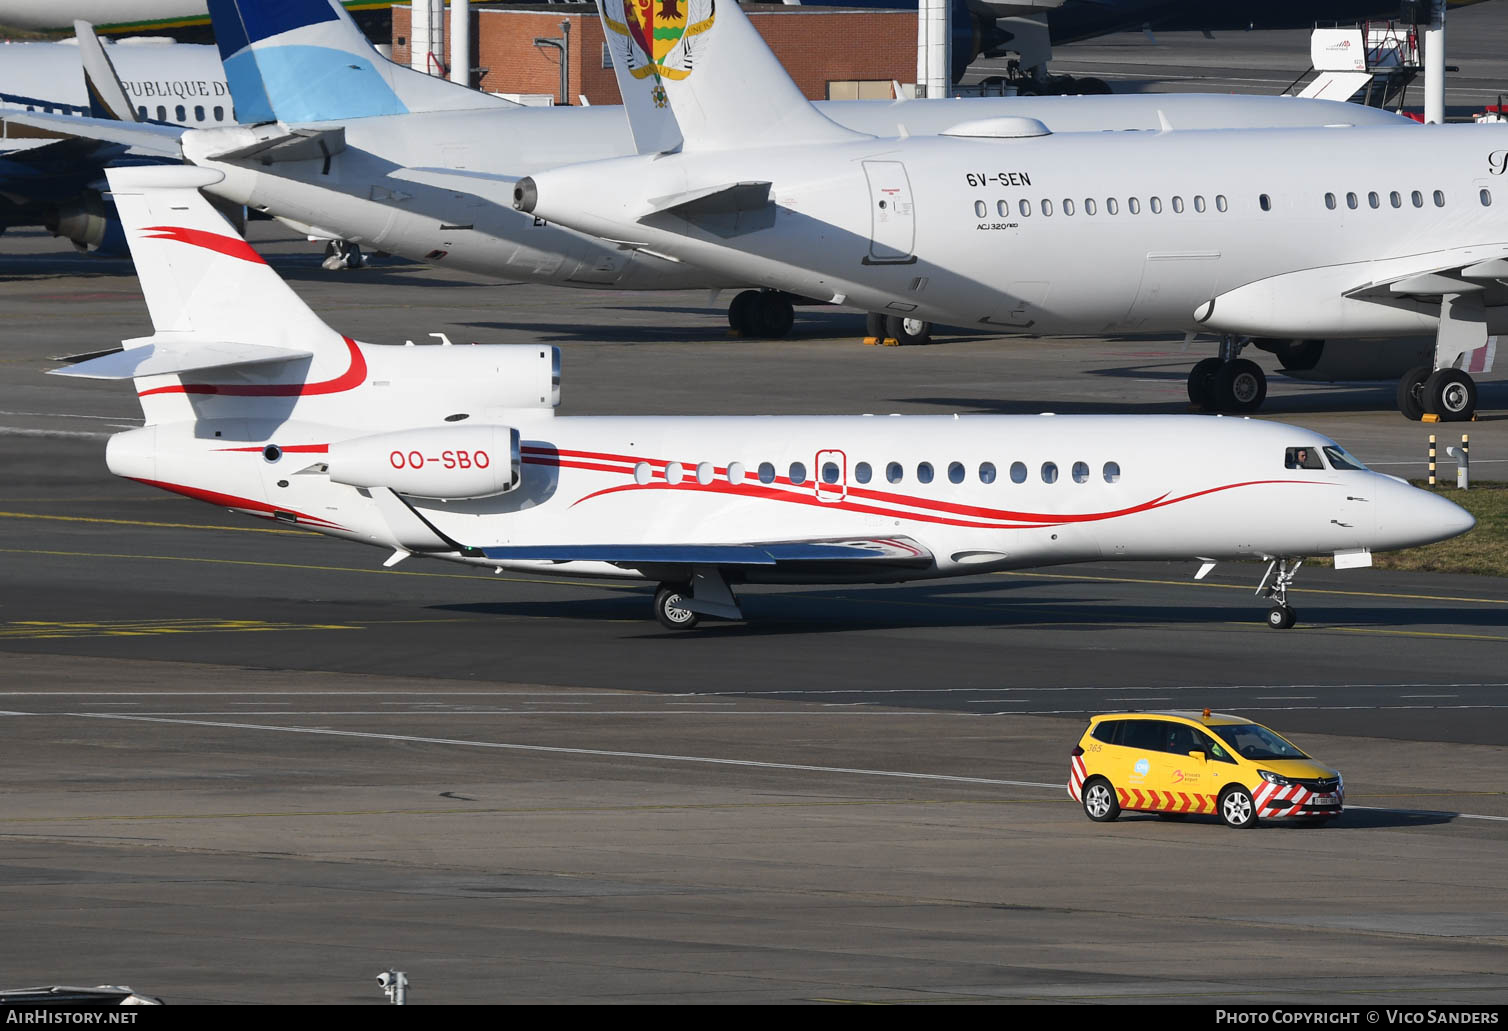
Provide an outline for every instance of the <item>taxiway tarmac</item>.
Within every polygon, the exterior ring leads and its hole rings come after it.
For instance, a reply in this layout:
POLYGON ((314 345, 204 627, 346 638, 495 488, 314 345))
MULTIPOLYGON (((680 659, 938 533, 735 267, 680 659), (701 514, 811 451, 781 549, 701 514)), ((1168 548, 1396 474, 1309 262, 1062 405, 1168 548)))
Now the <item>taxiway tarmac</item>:
MULTIPOLYGON (((1382 1001, 1501 1002, 1508 998, 1504 702, 1508 586, 1483 578, 1305 571, 1295 597, 1303 628, 1279 635, 1262 626, 1255 567, 1223 566, 1204 584, 1175 566, 1091 566, 905 587, 749 591, 750 622, 669 635, 650 620, 645 589, 495 576, 416 561, 382 571, 381 553, 242 518, 111 478, 102 463, 104 437, 140 419, 127 388, 43 377, 49 355, 97 349, 149 328, 127 265, 59 257, 43 239, 6 240, 32 253, 0 259, 0 302, 8 316, 0 394, 0 732, 0 920, 0 969, 16 983, 122 983, 178 1001, 382 1001, 371 978, 389 966, 409 971, 416 1001, 1382 1001), (1178 706, 1244 711, 1286 730, 1346 772, 1353 807, 1339 828, 1231 832, 1209 821, 1089 823, 1062 791, 1068 752, 1089 710, 1178 706)), ((563 348, 566 412, 1184 410, 1183 376, 1196 357, 1174 339, 1013 343, 960 334, 926 349, 864 349, 841 312, 807 313, 793 342, 733 341, 704 295, 570 294, 505 284, 393 262, 341 277, 319 272, 317 255, 257 227, 273 262, 333 324, 361 339, 548 341, 563 348)), ((1276 384, 1272 413, 1334 434, 1370 461, 1416 472, 1425 431, 1388 410, 1390 388, 1276 384)), ((1479 476, 1508 454, 1500 382, 1488 382, 1473 442, 1479 476)))

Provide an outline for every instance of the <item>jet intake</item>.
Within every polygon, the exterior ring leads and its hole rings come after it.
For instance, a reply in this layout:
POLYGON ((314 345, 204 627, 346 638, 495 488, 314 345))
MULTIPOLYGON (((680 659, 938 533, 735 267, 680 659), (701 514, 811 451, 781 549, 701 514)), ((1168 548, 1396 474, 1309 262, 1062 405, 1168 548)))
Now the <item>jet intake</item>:
POLYGON ((516 183, 514 191, 514 208, 524 213, 533 213, 538 199, 538 192, 535 182, 532 177, 525 177, 516 183))
POLYGON ((519 430, 504 426, 480 425, 415 429, 362 437, 330 444, 326 461, 328 475, 333 482, 364 488, 388 488, 397 493, 430 499, 455 500, 491 497, 512 490, 521 484, 521 455, 519 430))

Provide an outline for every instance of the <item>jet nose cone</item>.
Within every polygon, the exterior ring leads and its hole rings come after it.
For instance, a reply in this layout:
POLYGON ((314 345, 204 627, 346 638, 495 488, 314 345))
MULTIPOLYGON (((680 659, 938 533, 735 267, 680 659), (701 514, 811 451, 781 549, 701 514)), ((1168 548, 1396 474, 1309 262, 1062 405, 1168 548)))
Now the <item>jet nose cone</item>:
POLYGON ((1440 496, 1423 490, 1411 489, 1404 517, 1397 528, 1410 540, 1408 546, 1432 543, 1456 537, 1471 530, 1476 524, 1475 517, 1455 503, 1440 496))

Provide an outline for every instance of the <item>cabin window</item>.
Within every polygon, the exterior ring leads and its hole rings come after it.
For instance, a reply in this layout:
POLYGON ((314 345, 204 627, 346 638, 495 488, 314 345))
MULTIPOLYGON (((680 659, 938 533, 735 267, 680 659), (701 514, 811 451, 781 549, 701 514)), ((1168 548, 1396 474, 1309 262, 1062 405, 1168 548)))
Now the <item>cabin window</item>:
POLYGON ((1260 209, 1265 212, 1271 211, 1271 201, 1269 195, 1265 194, 1260 194, 1259 201, 1260 209))
POLYGON ((1045 462, 1041 467, 1040 474, 1043 482, 1047 484, 1052 484, 1056 482, 1058 478, 1058 468, 1054 462, 1045 462))
POLYGON ((854 468, 854 477, 857 483, 866 484, 872 479, 872 470, 870 465, 866 462, 860 462, 854 468))
POLYGON ((1084 201, 1084 208, 1086 215, 1092 216, 1096 214, 1096 201, 1092 198, 1086 198, 1084 201))
POLYGON ((1292 469, 1323 469, 1324 465, 1319 455, 1319 449, 1314 447, 1290 447, 1285 450, 1285 468, 1292 469))
POLYGON ((1334 210, 1337 208, 1337 199, 1334 193, 1327 192, 1325 195, 1325 204, 1327 209, 1334 210))
POLYGON ((1484 188, 1479 191, 1479 199, 1482 206, 1485 207, 1491 206, 1492 202, 1492 198, 1489 190, 1484 188))
POLYGON ((1201 195, 1196 195, 1193 202, 1195 213, 1204 213, 1207 208, 1205 198, 1201 195))
POLYGON ((932 465, 926 462, 920 462, 917 467, 916 473, 918 481, 924 484, 932 482, 934 475, 934 471, 932 465))
POLYGON ((1346 199, 1348 208, 1355 211, 1359 205, 1359 200, 1357 194, 1353 192, 1347 192, 1346 199))
POLYGON ((187 113, 184 105, 175 105, 175 114, 177 122, 183 122, 187 120, 187 113))
POLYGON ((1224 195, 1217 195, 1216 200, 1216 207, 1219 212, 1226 212, 1228 209, 1228 202, 1224 195))
POLYGON ((1028 472, 1025 464, 1018 461, 1013 463, 1010 468, 1010 478, 1015 483, 1020 484, 1026 481, 1028 472))
POLYGON ((1433 193, 1433 199, 1435 207, 1443 207, 1445 204, 1445 196, 1442 190, 1435 190, 1433 193))
POLYGON ((1368 192, 1368 203, 1371 208, 1376 209, 1380 207, 1380 195, 1375 191, 1368 192))
POLYGON ((1183 213, 1185 209, 1183 198, 1180 196, 1174 196, 1171 201, 1173 210, 1176 213, 1183 213))
POLYGON ((988 212, 988 208, 986 204, 983 200, 975 200, 974 207, 976 217, 981 218, 985 218, 988 212))
POLYGON ((886 476, 888 483, 895 484, 902 482, 904 474, 903 466, 897 462, 889 462, 886 468, 886 476))
POLYGON ((979 466, 978 475, 981 483, 989 484, 994 482, 996 478, 996 468, 991 462, 984 462, 979 466))
POLYGON ((1062 211, 1065 216, 1072 216, 1074 213, 1074 203, 1072 199, 1065 198, 1062 202, 1062 211))
POLYGON ((1159 197, 1153 196, 1150 200, 1150 209, 1152 213, 1157 214, 1162 213, 1163 207, 1161 199, 1159 197))
POLYGON ((1396 209, 1402 207, 1402 201, 1401 194, 1396 191, 1391 191, 1389 195, 1391 206, 1396 209))
POLYGON ((949 464, 947 473, 949 481, 954 484, 961 484, 965 477, 965 468, 962 463, 954 461, 949 464))
POLYGON ((205 108, 201 105, 196 105, 194 109, 195 115, 195 119, 200 122, 205 121, 205 108))
POLYGON ((1421 192, 1417 190, 1411 191, 1411 199, 1414 207, 1419 208, 1423 208, 1423 197, 1421 192))
POLYGON ((1009 202, 1005 200, 1001 200, 997 202, 997 213, 1000 218, 1007 218, 1010 216, 1010 209, 1009 202))
POLYGON ((1030 204, 1027 200, 1023 199, 1018 202, 1018 209, 1023 216, 1030 216, 1031 212, 1031 208, 1030 204))
POLYGON ((827 484, 836 484, 840 477, 840 470, 837 463, 829 461, 823 463, 820 474, 823 482, 827 484))
POLYGON ((789 467, 789 481, 794 485, 801 485, 807 482, 807 473, 805 465, 800 462, 792 462, 789 467))
POLYGON ((773 482, 776 477, 776 470, 772 463, 768 462, 762 462, 758 468, 758 478, 761 483, 768 484, 773 482))
POLYGON ((1138 198, 1132 197, 1128 199, 1127 206, 1129 213, 1135 215, 1140 213, 1140 203, 1138 198))
POLYGON ((144 121, 148 119, 148 110, 146 106, 142 105, 137 108, 137 113, 138 119, 144 121))
POLYGON ((165 122, 167 112, 165 106, 159 104, 156 109, 156 121, 165 122))
POLYGON ((1075 483, 1082 484, 1088 482, 1090 475, 1090 467, 1086 462, 1080 461, 1076 461, 1072 467, 1071 475, 1075 483))
POLYGON ((213 109, 214 120, 219 122, 224 120, 224 107, 216 105, 213 109))
POLYGON ((740 462, 730 462, 726 469, 726 476, 727 480, 730 484, 737 485, 743 483, 746 477, 746 467, 740 462))
POLYGON ((703 461, 697 465, 695 474, 697 482, 702 485, 710 485, 713 481, 715 474, 715 468, 711 462, 703 461))
POLYGON ((674 485, 678 484, 682 481, 684 474, 684 468, 681 463, 673 462, 667 465, 665 471, 665 476, 667 483, 674 485))
POLYGON ((1121 469, 1117 462, 1113 461, 1109 461, 1104 464, 1102 472, 1105 483, 1118 483, 1121 477, 1121 469))
POLYGON ((653 476, 653 471, 649 464, 641 461, 634 466, 634 479, 637 484, 644 485, 649 483, 653 476))
POLYGON ((1046 216, 1052 215, 1053 211, 1052 202, 1047 199, 1043 199, 1040 203, 1042 213, 1046 216))
POLYGON ((1113 216, 1118 214, 1118 202, 1114 197, 1106 199, 1106 209, 1108 214, 1113 216))

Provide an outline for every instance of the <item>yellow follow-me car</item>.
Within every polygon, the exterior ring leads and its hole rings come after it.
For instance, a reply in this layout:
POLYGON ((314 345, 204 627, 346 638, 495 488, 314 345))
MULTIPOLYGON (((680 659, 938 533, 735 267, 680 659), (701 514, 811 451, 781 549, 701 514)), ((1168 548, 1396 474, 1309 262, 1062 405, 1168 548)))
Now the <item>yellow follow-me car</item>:
POLYGON ((1343 809, 1344 783, 1338 771, 1315 761, 1271 729, 1241 717, 1190 711, 1112 713, 1094 716, 1072 755, 1068 791, 1093 821, 1108 822, 1125 810, 1153 812, 1171 818, 1191 814, 1218 814, 1229 827, 1250 828, 1260 819, 1299 817, 1318 822, 1338 817, 1343 809))

